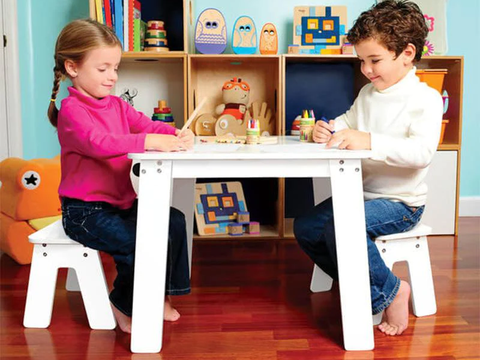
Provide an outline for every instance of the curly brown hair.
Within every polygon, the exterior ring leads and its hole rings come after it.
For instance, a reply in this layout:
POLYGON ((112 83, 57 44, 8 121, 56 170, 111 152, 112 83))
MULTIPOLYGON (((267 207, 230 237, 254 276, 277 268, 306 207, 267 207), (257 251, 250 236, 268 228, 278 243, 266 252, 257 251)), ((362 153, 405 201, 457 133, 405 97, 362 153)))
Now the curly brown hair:
POLYGON ((397 58, 407 46, 410 43, 414 45, 416 50, 414 61, 420 61, 423 49, 429 30, 422 12, 416 3, 406 0, 385 0, 370 8, 359 16, 348 33, 347 37, 348 41, 354 45, 368 39, 374 39, 391 51, 395 52, 397 58))

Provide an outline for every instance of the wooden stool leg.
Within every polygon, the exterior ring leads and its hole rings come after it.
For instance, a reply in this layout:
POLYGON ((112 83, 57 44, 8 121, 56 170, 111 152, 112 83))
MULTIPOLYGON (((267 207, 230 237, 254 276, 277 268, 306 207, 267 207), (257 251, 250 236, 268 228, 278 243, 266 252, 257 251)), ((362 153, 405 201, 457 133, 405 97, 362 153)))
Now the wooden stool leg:
POLYGON ((411 293, 412 299, 412 306, 414 314, 418 317, 435 314, 437 309, 434 288, 427 238, 425 237, 418 238, 414 243, 414 248, 410 247, 411 252, 408 261, 409 273, 412 291, 411 293))
POLYGON ((327 274, 320 268, 316 265, 314 265, 314 268, 312 276, 310 290, 313 292, 321 292, 328 291, 331 289, 333 281, 331 277, 327 274))
POLYGON ((44 247, 40 244, 35 244, 32 259, 26 302, 23 325, 28 328, 46 328, 50 325, 53 306, 55 288, 58 270, 57 264, 52 257, 49 250, 47 251, 48 247, 44 247))
POLYGON ((108 294, 108 289, 99 253, 95 250, 84 247, 83 248, 77 247, 78 251, 75 257, 75 268, 90 327, 94 329, 110 330, 116 328, 116 322, 111 307, 108 294))

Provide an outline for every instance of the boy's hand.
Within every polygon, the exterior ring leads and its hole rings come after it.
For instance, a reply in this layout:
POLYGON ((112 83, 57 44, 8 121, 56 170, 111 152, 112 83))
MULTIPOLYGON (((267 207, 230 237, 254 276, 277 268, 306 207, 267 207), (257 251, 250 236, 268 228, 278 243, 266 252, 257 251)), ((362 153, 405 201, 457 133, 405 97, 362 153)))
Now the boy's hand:
POLYGON ((194 139, 195 135, 194 134, 190 129, 187 129, 182 132, 178 132, 177 135, 178 138, 183 144, 184 149, 187 150, 192 149, 194 144, 194 139))
POLYGON ((332 135, 327 144, 325 148, 329 148, 333 146, 338 144, 338 149, 361 150, 371 150, 371 140, 370 133, 351 129, 345 129, 339 131, 332 135))
POLYGON ((176 136, 163 134, 147 134, 145 140, 145 150, 153 150, 165 152, 179 151, 185 149, 185 144, 181 139, 176 136))
POLYGON ((315 123, 315 125, 313 131, 313 138, 314 142, 319 143, 325 143, 329 141, 331 139, 334 128, 335 121, 330 119, 329 123, 328 123, 324 121, 320 120, 315 123))

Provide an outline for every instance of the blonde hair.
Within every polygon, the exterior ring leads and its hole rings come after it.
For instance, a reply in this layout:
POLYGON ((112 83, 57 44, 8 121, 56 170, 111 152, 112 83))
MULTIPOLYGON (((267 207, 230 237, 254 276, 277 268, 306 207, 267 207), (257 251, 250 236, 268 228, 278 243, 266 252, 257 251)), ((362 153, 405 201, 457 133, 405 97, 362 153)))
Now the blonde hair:
POLYGON ((85 58, 88 52, 99 47, 108 47, 117 46, 122 47, 120 42, 114 33, 110 28, 91 19, 82 19, 72 21, 64 27, 57 38, 54 57, 55 63, 53 70, 54 74, 53 88, 47 114, 52 126, 57 127, 58 115, 58 111, 55 102, 59 89, 61 81, 65 80, 68 76, 65 66, 65 61, 70 60, 79 65, 85 58))

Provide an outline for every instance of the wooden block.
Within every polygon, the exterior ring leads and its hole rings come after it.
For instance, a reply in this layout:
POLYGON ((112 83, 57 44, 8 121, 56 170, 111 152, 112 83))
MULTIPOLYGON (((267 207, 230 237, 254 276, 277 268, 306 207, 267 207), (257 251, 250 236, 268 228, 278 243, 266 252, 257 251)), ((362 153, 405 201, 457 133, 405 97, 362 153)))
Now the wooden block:
POLYGON ((237 222, 241 224, 245 224, 250 222, 250 216, 249 212, 240 212, 238 213, 237 222))
POLYGON ((259 222, 255 222, 253 221, 249 223, 247 227, 247 232, 250 234, 259 234, 260 232, 260 226, 259 222))
POLYGON ((243 235, 243 228, 242 224, 238 223, 230 223, 228 226, 228 231, 229 235, 234 236, 238 236, 243 235))

